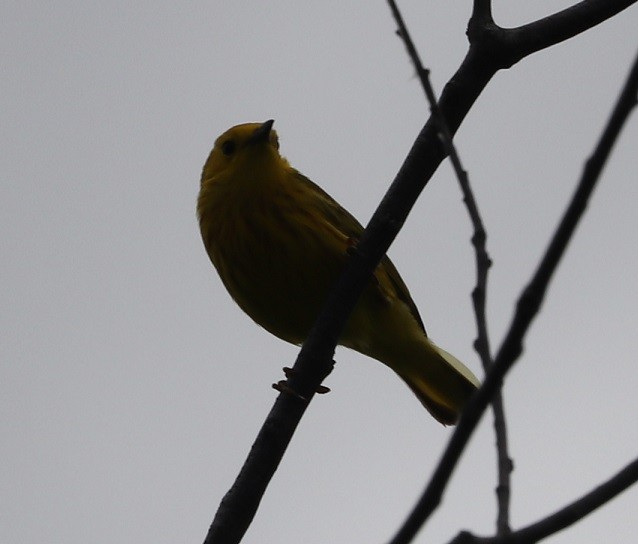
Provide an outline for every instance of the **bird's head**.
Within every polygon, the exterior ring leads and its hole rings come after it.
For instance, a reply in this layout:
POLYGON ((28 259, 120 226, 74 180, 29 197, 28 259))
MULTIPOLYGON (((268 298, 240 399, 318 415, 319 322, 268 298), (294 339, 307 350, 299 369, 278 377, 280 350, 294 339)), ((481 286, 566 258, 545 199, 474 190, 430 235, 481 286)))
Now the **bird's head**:
POLYGON ((269 120, 263 123, 249 123, 237 125, 229 129, 216 139, 215 144, 203 168, 202 183, 225 173, 233 175, 248 174, 257 170, 266 170, 280 163, 286 164, 279 154, 279 146, 277 134, 272 128, 274 120, 269 120))

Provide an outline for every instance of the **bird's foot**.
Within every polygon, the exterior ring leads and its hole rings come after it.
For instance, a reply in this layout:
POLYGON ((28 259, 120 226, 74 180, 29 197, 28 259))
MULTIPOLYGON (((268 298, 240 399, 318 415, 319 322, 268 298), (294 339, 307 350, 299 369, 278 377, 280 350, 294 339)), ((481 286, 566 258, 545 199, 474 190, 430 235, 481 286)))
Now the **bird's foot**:
POLYGON ((305 402, 307 402, 307 398, 301 395, 292 389, 288 384, 287 380, 280 380, 279 382, 271 384, 273 388, 281 393, 285 393, 305 402))
MULTIPOLYGON (((280 381, 272 385, 272 387, 280 392, 286 393, 304 401, 308 400, 303 396, 298 393, 289 385, 287 380, 280 380, 280 381)), ((316 394, 326 394, 330 392, 330 388, 322 385, 319 385, 316 390, 316 394)), ((295 374, 297 374, 295 370, 289 367, 284 367, 283 370, 287 378, 289 378, 295 374)))

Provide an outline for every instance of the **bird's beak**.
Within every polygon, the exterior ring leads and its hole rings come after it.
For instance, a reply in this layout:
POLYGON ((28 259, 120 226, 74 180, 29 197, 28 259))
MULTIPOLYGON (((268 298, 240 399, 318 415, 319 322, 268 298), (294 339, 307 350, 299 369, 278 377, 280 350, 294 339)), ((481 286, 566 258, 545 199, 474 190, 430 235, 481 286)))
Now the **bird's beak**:
POLYGON ((248 141, 251 144, 268 141, 274 121, 272 119, 265 122, 256 129, 250 137, 248 141))

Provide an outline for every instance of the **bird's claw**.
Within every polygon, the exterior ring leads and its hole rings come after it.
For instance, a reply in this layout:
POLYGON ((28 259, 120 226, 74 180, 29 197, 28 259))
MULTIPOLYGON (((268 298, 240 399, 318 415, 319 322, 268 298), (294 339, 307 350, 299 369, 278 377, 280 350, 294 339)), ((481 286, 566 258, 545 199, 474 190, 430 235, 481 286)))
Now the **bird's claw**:
MULTIPOLYGON (((280 392, 284 392, 290 394, 295 397, 301 400, 307 401, 307 399, 292 389, 286 380, 281 380, 277 383, 272 385, 272 387, 280 392)), ((323 385, 319 385, 315 392, 318 394, 326 394, 330 392, 330 388, 323 385)), ((286 377, 289 378, 295 374, 297 374, 295 370, 289 367, 284 367, 283 371, 286 377)))
MULTIPOLYGON (((331 391, 328 387, 323 385, 319 385, 316 390, 315 392, 318 394, 326 394, 330 392, 331 391)), ((287 367, 283 367, 283 371, 287 378, 289 378, 293 375, 297 373, 296 372, 293 368, 287 367)))
POLYGON ((286 393, 302 401, 307 402, 306 398, 295 391, 289 386, 287 380, 280 380, 279 382, 272 384, 273 389, 277 390, 281 393, 286 393))

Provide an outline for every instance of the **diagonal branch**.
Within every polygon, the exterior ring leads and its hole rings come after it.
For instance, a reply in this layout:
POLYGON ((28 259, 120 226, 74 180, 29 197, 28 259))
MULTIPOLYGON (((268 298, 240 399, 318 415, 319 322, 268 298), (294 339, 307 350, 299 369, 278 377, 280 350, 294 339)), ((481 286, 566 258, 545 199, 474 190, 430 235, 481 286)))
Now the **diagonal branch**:
POLYGON ((503 379, 523 351, 523 338, 540 308, 550 281, 584 212, 604 166, 617 139, 632 109, 637 105, 638 83, 638 56, 606 127, 592 155, 587 161, 582 177, 572 198, 533 277, 520 296, 512 322, 493 365, 480 389, 469 402, 428 485, 410 515, 390 544, 408 544, 423 524, 438 506, 447 483, 465 447, 495 392, 501 387, 503 379))
POLYGON ((521 58, 531 53, 536 52, 571 38, 581 33, 595 25, 614 16, 620 11, 634 4, 636 0, 583 0, 577 4, 547 17, 520 27, 507 30, 521 58))
POLYGON ((608 502, 638 481, 638 458, 628 465, 606 482, 600 485, 579 499, 540 521, 513 533, 510 538, 494 538, 494 544, 518 543, 523 544, 536 542, 561 530, 573 524, 608 502))
POLYGON ((552 514, 539 521, 505 536, 487 537, 479 537, 463 531, 452 540, 450 544, 533 544, 566 528, 582 519, 614 498, 638 481, 638 457, 608 480, 586 494, 552 514))

